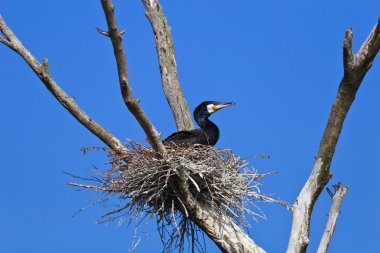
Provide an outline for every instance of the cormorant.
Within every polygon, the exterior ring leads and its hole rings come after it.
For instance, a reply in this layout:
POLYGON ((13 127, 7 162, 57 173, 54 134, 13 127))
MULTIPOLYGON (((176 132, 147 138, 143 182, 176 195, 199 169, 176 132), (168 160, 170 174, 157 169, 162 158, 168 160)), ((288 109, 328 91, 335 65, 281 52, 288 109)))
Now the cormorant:
POLYGON ((219 130, 217 126, 213 122, 208 119, 210 115, 218 110, 231 105, 235 105, 235 102, 227 102, 225 103, 213 101, 205 101, 198 105, 195 109, 193 113, 195 120, 200 127, 200 128, 188 131, 182 131, 176 132, 167 137, 163 142, 166 145, 175 144, 177 145, 190 144, 215 145, 219 138, 219 130))

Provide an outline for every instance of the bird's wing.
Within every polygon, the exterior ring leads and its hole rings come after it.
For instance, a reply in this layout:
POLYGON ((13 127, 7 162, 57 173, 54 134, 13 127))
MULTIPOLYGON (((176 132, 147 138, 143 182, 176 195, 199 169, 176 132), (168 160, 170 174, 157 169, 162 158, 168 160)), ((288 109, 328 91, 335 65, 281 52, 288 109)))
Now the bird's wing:
POLYGON ((180 144, 184 143, 189 142, 193 143, 198 136, 199 139, 199 131, 197 131, 198 129, 194 130, 188 131, 182 131, 176 132, 167 137, 163 142, 165 143, 163 144, 170 144, 171 142, 176 144, 180 144))
POLYGON ((190 138, 196 136, 196 135, 195 131, 178 131, 180 132, 176 132, 167 137, 164 141, 170 141, 177 140, 182 139, 180 140, 190 138))

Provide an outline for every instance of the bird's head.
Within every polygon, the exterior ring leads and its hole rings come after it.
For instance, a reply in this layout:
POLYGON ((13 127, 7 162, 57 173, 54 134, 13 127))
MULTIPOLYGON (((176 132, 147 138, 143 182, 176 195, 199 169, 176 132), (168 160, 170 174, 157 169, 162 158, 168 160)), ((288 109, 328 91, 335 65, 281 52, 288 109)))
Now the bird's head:
POLYGON ((202 118, 207 118, 213 113, 223 108, 233 105, 235 105, 235 102, 225 102, 209 101, 205 101, 203 102, 195 108, 194 112, 194 116, 195 120, 202 118))

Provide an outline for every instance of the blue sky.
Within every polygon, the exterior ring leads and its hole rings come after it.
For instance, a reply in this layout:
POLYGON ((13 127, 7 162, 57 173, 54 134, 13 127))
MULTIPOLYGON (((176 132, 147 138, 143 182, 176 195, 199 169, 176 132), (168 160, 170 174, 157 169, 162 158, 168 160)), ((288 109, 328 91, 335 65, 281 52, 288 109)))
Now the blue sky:
MULTIPOLYGON (((282 199, 292 203, 310 173, 324 127, 342 75, 342 43, 346 29, 352 26, 354 33, 354 51, 358 49, 380 16, 380 3, 376 1, 221 1, 167 1, 162 1, 173 32, 180 81, 191 109, 204 100, 236 101, 237 106, 222 110, 211 117, 221 130, 219 146, 232 149, 237 155, 271 154, 271 159, 251 159, 251 164, 261 172, 278 170, 282 173, 265 178, 262 192, 274 193, 282 199)), ((86 206, 95 193, 75 190, 65 184, 72 179, 62 172, 86 175, 91 166, 104 167, 105 156, 96 152, 84 157, 79 150, 83 147, 103 144, 59 105, 19 56, 0 44, 0 95, 2 144, 0 148, 0 252, 12 253, 31 252, 127 252, 133 237, 132 229, 114 224, 106 226, 93 224, 105 211, 94 206, 72 217, 78 209, 86 206)), ((39 59, 48 57, 52 76, 93 118, 120 138, 143 139, 144 134, 122 102, 118 85, 115 63, 110 41, 96 33, 95 27, 106 28, 105 20, 99 1, 27 1, 1 0, 0 13, 27 48, 39 59)), ((380 222, 380 213, 378 180, 380 176, 378 158, 380 142, 380 99, 380 62, 377 58, 365 79, 345 122, 331 169, 334 176, 329 185, 340 181, 350 187, 344 200, 336 231, 329 252, 361 252, 364 246, 368 252, 380 252, 378 241, 380 222)), ((140 1, 114 1, 120 27, 126 28, 125 43, 130 77, 135 97, 141 98, 141 105, 157 128, 165 136, 175 131, 175 125, 162 91, 152 32, 140 1)), ((253 223, 250 232, 257 243, 269 252, 285 252, 291 224, 291 213, 280 206, 261 204, 268 219, 253 223)), ((331 202, 325 190, 316 204, 312 218, 310 252, 315 252, 325 225, 331 202)), ((147 225, 148 236, 135 252, 160 252, 161 244, 154 225, 147 225)), ((212 243, 208 243, 208 252, 219 252, 212 243)))

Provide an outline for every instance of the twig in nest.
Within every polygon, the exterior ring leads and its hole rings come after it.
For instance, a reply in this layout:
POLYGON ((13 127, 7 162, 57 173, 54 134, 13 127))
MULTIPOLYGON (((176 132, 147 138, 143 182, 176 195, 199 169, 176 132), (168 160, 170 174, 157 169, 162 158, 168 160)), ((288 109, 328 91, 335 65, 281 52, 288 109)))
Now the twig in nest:
POLYGON ((271 173, 260 174, 249 168, 246 161, 235 155, 229 150, 225 150, 209 146, 184 146, 167 148, 167 153, 166 157, 158 156, 154 150, 134 141, 128 141, 127 146, 130 152, 122 155, 109 151, 111 169, 107 172, 98 172, 99 177, 96 185, 91 185, 70 183, 70 185, 101 191, 106 202, 116 196, 119 200, 119 204, 112 206, 112 210, 103 216, 100 222, 109 222, 114 221, 124 216, 139 217, 158 217, 157 221, 162 239, 166 242, 165 249, 171 251, 174 247, 183 250, 184 239, 188 238, 193 247, 202 248, 202 246, 194 233, 200 230, 190 221, 191 217, 187 210, 187 204, 183 198, 179 196, 175 186, 184 178, 187 182, 187 190, 199 204, 207 204, 222 214, 230 216, 243 226, 247 226, 245 214, 247 214, 256 220, 256 217, 265 217, 261 210, 257 207, 257 201, 276 203, 289 207, 287 203, 274 199, 267 195, 261 194, 259 190, 260 184, 256 181, 271 173), (165 234, 169 235, 168 240, 164 240, 165 234), (171 228, 168 232, 167 228, 171 228))

